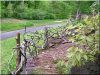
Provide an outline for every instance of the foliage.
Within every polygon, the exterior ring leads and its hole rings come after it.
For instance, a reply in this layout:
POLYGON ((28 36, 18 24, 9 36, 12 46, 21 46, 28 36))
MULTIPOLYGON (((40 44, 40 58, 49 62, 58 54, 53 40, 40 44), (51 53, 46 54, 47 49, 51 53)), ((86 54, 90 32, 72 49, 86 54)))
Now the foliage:
POLYGON ((98 1, 95 2, 90 6, 93 13, 94 10, 96 12, 100 12, 100 2, 98 1))
POLYGON ((13 7, 12 3, 9 3, 6 9, 7 10, 6 14, 8 17, 12 17, 13 15, 13 7))
POLYGON ((76 14, 76 10, 77 10, 79 6, 80 8, 80 10, 82 14, 86 14, 91 12, 90 11, 89 5, 90 7, 93 2, 94 1, 79 1, 80 3, 80 7, 78 1, 1 1, 1 6, 0 4, 1 10, 1 17, 3 18, 10 17, 24 19, 36 19, 34 20, 41 19, 63 19, 67 18, 71 15, 75 15, 76 14), (84 5, 85 3, 85 7, 84 5))
POLYGON ((37 19, 42 20, 45 18, 46 12, 39 9, 35 9, 32 14, 33 14, 33 17, 32 15, 33 19, 39 20, 37 19))
MULTIPOLYGON (((66 62, 62 61, 62 60, 57 63, 57 67, 59 72, 62 73, 66 73, 66 74, 70 73, 70 70, 72 66, 80 66, 85 64, 86 62, 91 61, 95 61, 96 55, 99 54, 100 54, 99 47, 99 14, 96 15, 91 17, 92 16, 88 16, 83 19, 82 20, 82 21, 74 23, 67 24, 66 29, 67 27, 67 31, 66 32, 68 36, 68 38, 74 42, 76 42, 76 45, 71 47, 71 48, 68 49, 68 52, 67 57, 68 61, 66 62), (73 33, 77 33, 78 34, 73 34, 73 33), (74 24, 76 25, 73 25, 74 24)), ((15 13, 19 16, 16 17, 25 18, 29 18, 34 19, 32 18, 39 19, 44 19, 45 17, 44 13, 48 13, 46 12, 40 12, 41 11, 40 9, 36 9, 38 8, 38 4, 39 4, 41 3, 37 1, 38 2, 32 2, 32 6, 33 4, 37 4, 33 6, 36 11, 32 11, 32 13, 29 11, 33 9, 31 8, 28 10, 29 5, 24 6, 28 8, 25 8, 24 11, 27 12, 29 13, 27 14, 26 12, 26 14, 20 11, 19 8, 14 11, 19 10, 19 12, 15 13), (33 13, 37 14, 38 16, 35 17, 30 14, 34 14, 33 13), (39 12, 39 13, 38 14, 35 12, 39 12), (30 17, 26 16, 29 15, 30 15, 30 17), (21 15, 23 14, 24 16, 21 15), (25 10, 27 9, 27 11, 25 10)), ((9 40, 4 40, 1 42, 2 50, 1 56, 2 64, 2 70, 3 68, 2 72, 5 73, 9 72, 8 71, 5 67, 7 67, 3 64, 7 64, 8 58, 10 54, 11 56, 11 53, 10 53, 12 49, 10 48, 14 47, 14 41, 11 41, 11 39, 9 40), (7 42, 9 42, 10 45, 9 46, 7 42), (4 54, 5 53, 7 54, 4 54)), ((2 17, 10 17, 14 15, 15 16, 16 16, 13 12, 12 14, 12 4, 8 4, 10 3, 8 1, 7 5, 5 1, 2 6, 2 10, 1 11, 2 17), (9 10, 9 15, 5 13, 5 10, 6 6, 9 10), (10 7, 11 9, 9 9, 10 7)), ((56 11, 52 10, 53 8, 49 10, 48 11, 55 17, 53 18, 64 17, 64 16, 65 15, 61 16, 58 9, 55 10, 58 12, 54 13, 56 11), (55 14, 60 14, 58 15, 55 14)), ((40 46, 42 46, 44 42, 43 39, 44 38, 40 38, 40 39, 42 41, 38 42, 40 46)), ((64 28, 55 28, 58 30, 53 29, 53 31, 51 28, 51 31, 56 32, 59 30, 61 30, 64 28)), ((56 8, 56 3, 60 4, 59 3, 61 2, 55 2, 50 4, 54 5, 52 6, 56 8)), ((38 34, 39 34, 38 36, 40 37, 41 37, 41 34, 45 33, 41 31, 42 32, 36 32, 38 33, 36 35, 33 36, 37 36, 37 35, 38 34)), ((17 4, 17 2, 13 4, 13 6, 19 4, 19 1, 17 4)), ((63 4, 65 3, 61 4, 61 6, 65 5, 67 3, 63 4)), ((54 35, 54 37, 58 36, 56 35, 58 34, 54 35)), ((24 2, 27 4, 28 4, 28 2, 24 2)), ((15 62, 12 64, 15 65, 15 62)), ((59 9, 61 9, 60 6, 59 9)), ((69 10, 71 9, 72 11, 71 7, 69 10)), ((74 9, 73 12, 75 12, 74 9)), ((34 39, 37 40, 37 38, 34 39)), ((13 66, 12 70, 14 68, 13 66)), ((49 8, 45 9, 46 10, 49 8)), ((30 2, 29 4, 31 4, 30 2)), ((11 26, 10 28, 12 28, 11 26)), ((6 29, 8 29, 7 27, 6 29)), ((69 6, 70 8, 70 5, 69 6)))
POLYGON ((1 1, 0 3, 0 18, 1 16, 1 1))
MULTIPOLYGON (((67 66, 63 69, 66 69, 62 72, 66 72, 64 73, 69 74, 70 72, 71 67, 74 66, 79 66, 77 67, 84 65, 85 65, 86 62, 93 61, 93 62, 98 58, 96 57, 99 53, 100 55, 99 46, 99 25, 98 27, 99 23, 99 14, 98 14, 95 16, 90 17, 88 16, 80 22, 78 23, 74 26, 73 25, 67 26, 67 27, 70 33, 67 34, 72 36, 69 36, 69 39, 76 43, 76 45, 69 48, 67 52, 69 53, 67 53, 67 57, 66 59, 68 60, 67 63, 64 63, 63 62, 59 61, 58 63, 62 63, 64 64, 63 65, 66 65, 67 66), (71 35, 72 33, 70 32, 73 28, 74 29, 73 32, 74 33, 77 32, 77 34, 71 35), (70 69, 68 68, 69 66, 70 68, 70 69)), ((62 66, 62 65, 58 65, 60 66, 58 68, 59 70, 62 66)))
POLYGON ((66 66, 64 61, 62 60, 60 60, 57 64, 57 70, 59 74, 65 74, 64 70, 65 71, 66 70, 66 66))
MULTIPOLYGON (((75 66, 79 66, 83 65, 87 62, 90 61, 94 61, 96 57, 97 54, 100 54, 99 47, 99 25, 98 27, 99 23, 99 14, 95 15, 97 16, 88 17, 90 16, 85 17, 82 21, 76 23, 76 25, 72 26, 74 25, 69 25, 74 23, 67 24, 67 27, 65 24, 64 28, 62 25, 62 27, 54 28, 50 29, 51 33, 54 33, 55 31, 56 35, 55 33, 54 37, 58 37, 57 34, 57 32, 61 32, 61 30, 64 30, 62 29, 67 28, 66 34, 67 33, 69 38, 71 38, 70 40, 72 39, 75 43, 76 41, 76 45, 71 47, 71 48, 68 49, 67 60, 67 62, 66 62, 62 60, 57 63, 57 71, 58 69, 59 73, 64 74, 62 73, 66 74, 70 73, 70 71, 71 67, 75 66), (71 33, 75 33, 76 31, 78 34, 71 35, 73 34, 71 33), (91 33, 91 31, 92 31, 94 30, 96 31, 91 33)), ((38 31, 40 32, 36 31, 38 32, 34 33, 34 38, 35 38, 34 41, 36 41, 36 45, 39 46, 41 46, 41 48, 44 44, 44 36, 43 38, 44 31, 38 31), (42 39, 41 37, 42 35, 42 39)), ((6 44, 7 40, 3 40, 1 46, 2 44, 2 48, 4 52, 2 52, 3 54, 6 50, 7 49, 3 49, 6 48, 8 48, 7 50, 9 51, 9 46, 7 42, 6 44)), ((14 47, 12 44, 13 43, 15 42, 14 41, 12 42, 11 42, 10 49, 11 50, 12 50, 11 48, 14 47)), ((3 60, 4 63, 3 64, 6 62, 7 64, 8 59, 7 61, 4 61, 4 59, 1 60, 3 60)), ((9 70, 6 69, 2 69, 5 70, 4 72, 9 70)), ((5 57, 5 59, 6 60, 9 57, 5 57)), ((3 58, 4 55, 2 54, 2 58, 3 58)), ((12 40, 8 40, 8 42, 10 41, 12 40)), ((33 35, 33 34, 31 34, 29 35, 33 35)), ((6 56, 8 56, 7 53, 6 56)), ((49 34, 51 35, 53 34, 49 34)))
POLYGON ((25 38, 27 39, 31 39, 30 35, 31 37, 32 35, 32 38, 37 48, 38 47, 43 48, 44 44, 45 44, 44 31, 43 30, 39 30, 39 31, 28 33, 26 34, 25 38))

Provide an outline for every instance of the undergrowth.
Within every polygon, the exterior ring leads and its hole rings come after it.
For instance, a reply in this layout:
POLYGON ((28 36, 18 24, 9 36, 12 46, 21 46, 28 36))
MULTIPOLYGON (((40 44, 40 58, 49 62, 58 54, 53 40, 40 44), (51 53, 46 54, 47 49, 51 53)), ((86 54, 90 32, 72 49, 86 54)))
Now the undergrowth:
POLYGON ((67 54, 66 59, 68 60, 65 64, 64 61, 58 61, 57 66, 58 72, 62 74, 62 73, 66 74, 70 74, 71 72, 71 68, 75 66, 79 66, 77 67, 84 65, 85 65, 86 62, 90 61, 95 62, 96 58, 97 59, 96 55, 100 54, 99 47, 99 14, 96 15, 91 17, 88 16, 80 22, 78 22, 74 27, 73 25, 67 26, 68 30, 69 31, 73 29, 74 29, 73 33, 78 33, 73 35, 72 34, 71 32, 68 33, 69 37, 68 35, 69 40, 70 40, 76 43, 76 45, 71 47, 67 50, 67 54))

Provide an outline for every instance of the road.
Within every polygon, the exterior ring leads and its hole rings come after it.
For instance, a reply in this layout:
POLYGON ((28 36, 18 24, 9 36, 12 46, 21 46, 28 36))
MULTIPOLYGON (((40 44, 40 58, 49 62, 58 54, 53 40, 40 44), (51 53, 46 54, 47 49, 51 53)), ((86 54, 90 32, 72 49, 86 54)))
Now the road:
MULTIPOLYGON (((21 34, 24 34, 25 30, 25 29, 21 29, 21 30, 12 31, 3 33, 1 33, 0 38, 1 40, 13 37, 15 37, 18 32, 21 34)), ((27 33, 28 32, 35 32, 39 30, 42 30, 46 27, 54 27, 61 26, 61 24, 52 24, 54 25, 49 25, 36 27, 32 27, 26 28, 27 33)))

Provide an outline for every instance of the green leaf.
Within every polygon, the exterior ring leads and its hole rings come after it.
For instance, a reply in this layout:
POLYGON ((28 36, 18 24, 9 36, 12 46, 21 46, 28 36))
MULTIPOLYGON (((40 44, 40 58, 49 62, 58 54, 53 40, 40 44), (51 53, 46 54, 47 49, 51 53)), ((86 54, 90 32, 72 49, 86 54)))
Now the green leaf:
POLYGON ((88 58, 87 55, 82 56, 84 57, 87 62, 88 58))
POLYGON ((78 61, 81 61, 81 55, 79 54, 78 53, 76 57, 78 61))

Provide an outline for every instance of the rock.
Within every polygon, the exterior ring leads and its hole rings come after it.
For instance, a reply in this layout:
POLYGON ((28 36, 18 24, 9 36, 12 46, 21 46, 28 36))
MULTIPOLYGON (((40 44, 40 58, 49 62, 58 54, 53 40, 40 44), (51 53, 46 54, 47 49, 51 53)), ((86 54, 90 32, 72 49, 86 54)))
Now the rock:
POLYGON ((49 65, 46 65, 45 67, 46 69, 50 69, 49 65))
POLYGON ((43 55, 45 52, 42 52, 43 55))
POLYGON ((51 43, 50 42, 49 47, 53 47, 55 45, 51 43))

